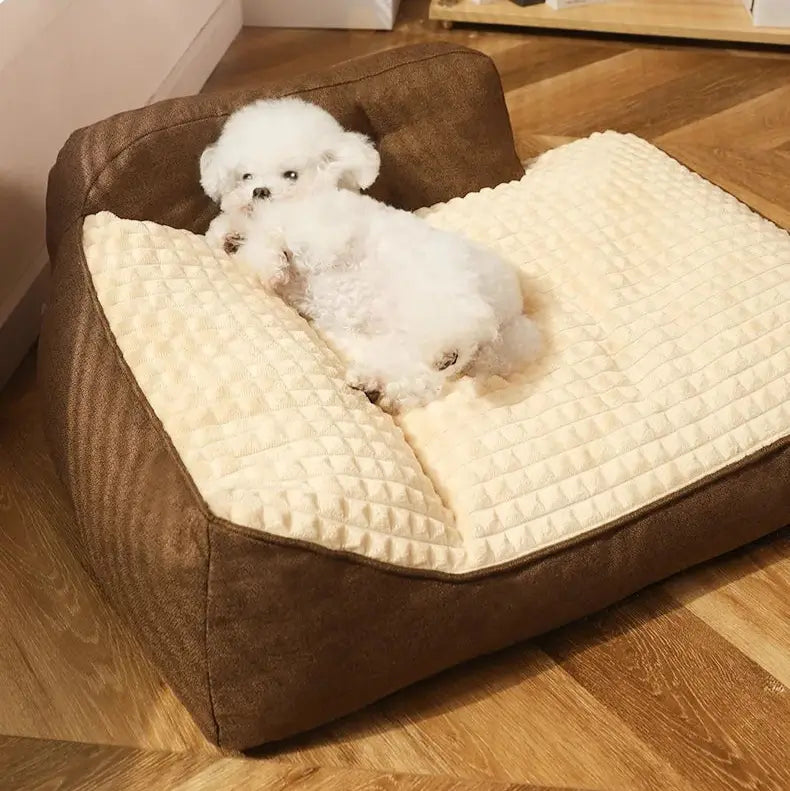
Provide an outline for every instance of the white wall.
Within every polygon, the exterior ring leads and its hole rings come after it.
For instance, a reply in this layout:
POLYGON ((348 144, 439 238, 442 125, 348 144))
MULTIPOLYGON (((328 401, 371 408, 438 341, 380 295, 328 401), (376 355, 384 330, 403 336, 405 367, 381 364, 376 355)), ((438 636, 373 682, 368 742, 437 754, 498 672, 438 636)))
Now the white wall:
POLYGON ((23 303, 25 299, 39 302, 45 287, 44 203, 47 175, 59 149, 71 131, 119 111, 143 105, 155 99, 197 92, 241 27, 240 0, 6 0, 0 3, 0 386, 35 338, 38 306, 23 303))
POLYGON ((790 0, 748 0, 744 0, 744 4, 751 13, 755 25, 765 27, 790 27, 790 0))

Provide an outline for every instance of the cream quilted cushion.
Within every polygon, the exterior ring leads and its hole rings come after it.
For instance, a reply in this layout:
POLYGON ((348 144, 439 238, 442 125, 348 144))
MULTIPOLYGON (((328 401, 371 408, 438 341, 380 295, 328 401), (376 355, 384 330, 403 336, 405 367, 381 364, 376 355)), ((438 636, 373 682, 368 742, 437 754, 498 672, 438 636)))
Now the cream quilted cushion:
POLYGON ((85 219, 84 247, 97 294, 125 359, 213 513, 241 525, 402 566, 460 574, 494 566, 582 536, 719 472, 789 433, 790 418, 790 236, 638 138, 606 132, 550 152, 530 167, 524 179, 422 211, 434 225, 458 230, 497 249, 523 271, 528 307, 544 330, 549 350, 539 362, 511 380, 459 381, 442 400, 393 420, 344 385, 339 361, 301 318, 237 271, 223 253, 209 249, 202 237, 146 222, 123 221, 106 212, 85 219))

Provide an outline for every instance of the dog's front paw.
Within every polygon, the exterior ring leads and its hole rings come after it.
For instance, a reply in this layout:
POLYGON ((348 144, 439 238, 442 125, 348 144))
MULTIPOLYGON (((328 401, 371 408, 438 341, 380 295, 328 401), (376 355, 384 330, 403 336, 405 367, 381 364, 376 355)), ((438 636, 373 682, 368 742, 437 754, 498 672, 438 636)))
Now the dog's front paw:
POLYGON ((387 383, 377 404, 386 411, 395 414, 405 410, 425 405, 439 396, 442 388, 442 380, 426 376, 422 376, 414 379, 405 379, 387 383))
POLYGON ((234 232, 228 230, 223 218, 217 218, 209 227, 206 232, 205 237, 207 244, 213 249, 224 249, 227 253, 226 245, 227 239, 235 235, 234 232))
POLYGON ((275 292, 283 288, 290 280, 290 270, 292 258, 288 250, 274 249, 251 251, 246 244, 241 253, 241 258, 251 273, 258 277, 264 287, 275 292))
POLYGON ((431 375, 425 375, 391 381, 367 377, 349 377, 348 384, 354 389, 364 392, 369 401, 388 413, 397 414, 407 409, 423 406, 440 395, 442 387, 442 379, 431 375))
POLYGON ((289 251, 283 250, 277 256, 275 261, 270 262, 269 270, 267 274, 262 274, 261 278, 265 286, 275 292, 281 289, 287 285, 290 279, 290 267, 292 262, 292 258, 289 251))
POLYGON ((245 239, 242 231, 243 223, 239 215, 235 213, 221 212, 210 224, 205 234, 206 242, 215 250, 222 249, 226 254, 231 255, 236 253, 245 239))
POLYGON ((238 233, 232 232, 225 235, 223 246, 224 251, 229 255, 233 255, 238 252, 244 242, 244 237, 238 233))
POLYGON ((381 398, 382 394, 382 384, 373 378, 352 370, 347 374, 346 381, 348 386, 352 389, 362 392, 373 405, 377 404, 381 398))

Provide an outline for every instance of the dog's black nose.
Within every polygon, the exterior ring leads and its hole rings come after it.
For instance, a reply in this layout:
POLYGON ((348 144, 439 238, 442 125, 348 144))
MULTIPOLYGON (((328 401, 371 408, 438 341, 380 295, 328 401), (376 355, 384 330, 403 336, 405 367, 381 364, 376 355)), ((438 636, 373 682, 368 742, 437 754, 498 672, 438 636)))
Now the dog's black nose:
POLYGON ((272 195, 269 189, 265 187, 259 187, 254 189, 252 193, 254 198, 259 199, 267 199, 272 195))

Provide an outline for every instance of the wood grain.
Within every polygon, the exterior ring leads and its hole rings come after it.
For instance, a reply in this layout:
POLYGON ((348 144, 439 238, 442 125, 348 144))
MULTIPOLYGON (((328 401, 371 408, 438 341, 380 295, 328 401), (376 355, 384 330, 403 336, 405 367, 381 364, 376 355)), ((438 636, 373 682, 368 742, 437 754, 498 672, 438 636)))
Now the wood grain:
POLYGON ((790 45, 790 29, 755 27, 741 0, 609 0, 605 3, 555 10, 544 4, 520 7, 507 0, 495 0, 481 5, 473 0, 431 0, 430 18, 445 22, 458 22, 635 35, 661 36, 678 38, 785 45, 790 45))
POLYGON ((782 790, 790 787, 790 727, 790 696, 766 670, 740 653, 721 635, 703 623, 691 612, 676 607, 665 593, 653 589, 616 608, 536 641, 564 670, 686 778, 691 788, 741 789, 753 788, 782 790))
POLYGON ((664 586, 669 595, 771 675, 764 682, 770 692, 786 697, 790 696, 790 554, 790 531, 786 530, 779 534, 720 560, 667 581, 664 586))
POLYGON ((566 787, 562 789, 519 784, 466 781, 455 778, 408 774, 372 772, 316 767, 297 767, 277 762, 238 758, 217 758, 204 754, 171 753, 66 742, 0 737, 0 779, 3 791, 167 791, 205 791, 209 789, 232 789, 236 791, 260 791, 264 789, 288 789, 292 791, 455 791, 582 791, 566 787))
POLYGON ((753 97, 734 103, 729 99, 719 112, 703 113, 696 119, 681 125, 675 124, 656 140, 660 144, 685 144, 746 151, 773 151, 790 144, 790 87, 786 80, 786 73, 784 69, 779 72, 776 89, 771 90, 757 78, 752 81, 753 86, 760 86, 753 97))
MULTIPOLYGON (((0 395, 0 733, 0 789, 324 789, 414 789, 418 791, 471 791, 543 787, 628 791, 790 788, 788 769, 790 715, 790 536, 787 531, 665 582, 604 613, 523 646, 456 668, 311 734, 257 751, 255 757, 221 756, 206 744, 180 705, 84 571, 69 540, 73 515, 47 455, 38 415, 38 399, 31 356, 0 395)), ((785 227, 790 227, 790 55, 780 52, 596 39, 466 27, 439 34, 428 18, 428 0, 405 0, 393 33, 244 29, 207 84, 206 90, 246 87, 401 44, 444 38, 489 53, 502 76, 519 151, 524 158, 609 126, 639 133, 785 227)))
POLYGON ((437 773, 467 778, 613 789, 689 788, 681 776, 544 652, 533 646, 521 646, 455 669, 398 694, 364 712, 285 745, 261 750, 262 754, 312 765, 437 773), (590 733, 607 733, 607 739, 590 740, 590 733))

